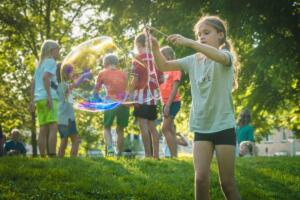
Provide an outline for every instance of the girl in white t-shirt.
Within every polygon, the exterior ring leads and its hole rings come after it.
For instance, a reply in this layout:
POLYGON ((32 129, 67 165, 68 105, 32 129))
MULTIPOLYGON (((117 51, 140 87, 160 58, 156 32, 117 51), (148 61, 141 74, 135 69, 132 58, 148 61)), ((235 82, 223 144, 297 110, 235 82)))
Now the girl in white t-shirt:
POLYGON ((230 45, 228 41, 225 24, 219 17, 213 16, 207 16, 200 19, 196 24, 194 28, 197 40, 188 39, 178 34, 170 35, 167 40, 176 45, 189 47, 195 50, 196 54, 176 60, 167 61, 160 52, 158 43, 156 39, 152 37, 152 48, 154 57, 158 68, 163 71, 171 71, 182 70, 188 73, 191 85, 192 101, 189 126, 190 126, 190 131, 195 133, 193 148, 193 154, 195 173, 195 199, 209 199, 210 175, 210 167, 214 152, 216 151, 221 187, 227 199, 239 199, 241 198, 236 185, 234 176, 235 154, 235 148, 236 142, 234 113, 232 97, 231 95, 232 89, 237 87, 236 77, 237 65, 230 50, 230 45))

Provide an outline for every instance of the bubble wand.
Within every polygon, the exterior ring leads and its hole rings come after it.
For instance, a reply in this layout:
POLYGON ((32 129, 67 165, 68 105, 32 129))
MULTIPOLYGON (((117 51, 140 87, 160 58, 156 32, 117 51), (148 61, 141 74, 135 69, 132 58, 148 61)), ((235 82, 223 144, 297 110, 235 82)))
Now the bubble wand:
POLYGON ((158 33, 167 38, 168 36, 168 35, 155 28, 148 25, 146 25, 145 28, 151 30, 152 30, 158 33))

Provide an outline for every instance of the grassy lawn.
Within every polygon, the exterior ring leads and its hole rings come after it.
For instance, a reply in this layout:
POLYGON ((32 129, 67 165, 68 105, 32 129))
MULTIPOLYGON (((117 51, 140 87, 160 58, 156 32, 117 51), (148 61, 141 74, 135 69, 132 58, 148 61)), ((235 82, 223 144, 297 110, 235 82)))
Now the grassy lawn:
MULTIPOLYGON (((69 199, 185 199, 194 199, 194 193, 193 184, 194 174, 191 157, 182 157, 177 160, 169 160, 162 159, 158 161, 147 159, 142 160, 136 159, 99 158, 95 159, 87 158, 67 159, 60 159, 20 158, 6 157, 0 159, 0 199, 69 199)), ((236 172, 238 185, 243 199, 264 200, 272 199, 293 200, 300 199, 300 158, 280 157, 258 157, 254 158, 239 158, 237 161, 236 172)), ((216 160, 214 160, 212 165, 211 190, 211 198, 217 200, 224 199, 221 192, 218 181, 216 160)))

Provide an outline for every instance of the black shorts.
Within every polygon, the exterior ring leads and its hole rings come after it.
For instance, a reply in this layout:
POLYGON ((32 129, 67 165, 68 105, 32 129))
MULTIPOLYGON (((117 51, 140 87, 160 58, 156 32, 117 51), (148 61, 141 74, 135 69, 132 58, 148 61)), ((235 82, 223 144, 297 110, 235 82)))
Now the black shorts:
POLYGON ((157 106, 155 105, 148 105, 140 104, 136 104, 134 107, 134 116, 137 117, 149 120, 153 120, 152 121, 157 119, 157 106))
POLYGON ((236 146, 236 135, 234 127, 229 129, 227 129, 220 131, 212 133, 201 133, 195 132, 194 139, 194 141, 209 141, 213 143, 215 145, 231 145, 236 146))

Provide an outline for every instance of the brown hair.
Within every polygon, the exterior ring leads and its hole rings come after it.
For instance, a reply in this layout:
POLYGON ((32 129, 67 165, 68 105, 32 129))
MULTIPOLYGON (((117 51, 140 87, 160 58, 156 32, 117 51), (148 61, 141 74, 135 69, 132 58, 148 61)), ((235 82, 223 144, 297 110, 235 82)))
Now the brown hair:
POLYGON ((240 114, 238 122, 238 126, 243 126, 249 124, 250 124, 251 120, 251 113, 249 109, 247 108, 246 108, 242 110, 240 114))
POLYGON ((234 67, 234 75, 233 90, 237 89, 238 87, 238 76, 239 66, 239 62, 234 49, 231 43, 230 39, 228 39, 227 34, 227 27, 226 22, 221 19, 217 16, 203 16, 205 17, 201 17, 195 25, 194 28, 194 32, 196 36, 197 37, 198 37, 199 27, 202 23, 205 23, 210 26, 214 28, 218 33, 221 32, 225 35, 224 36, 222 40, 220 40, 220 47, 221 49, 225 49, 229 51, 233 54, 235 59, 232 62, 232 63, 234 67))
POLYGON ((134 44, 135 42, 135 44, 139 43, 141 46, 145 47, 146 45, 146 36, 144 32, 141 33, 139 33, 135 38, 134 44))

